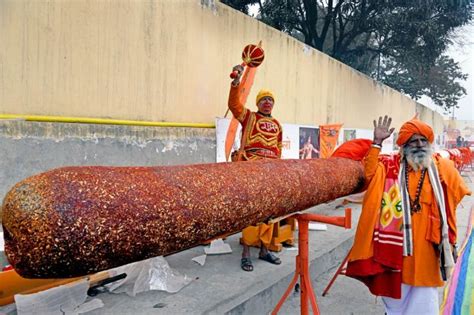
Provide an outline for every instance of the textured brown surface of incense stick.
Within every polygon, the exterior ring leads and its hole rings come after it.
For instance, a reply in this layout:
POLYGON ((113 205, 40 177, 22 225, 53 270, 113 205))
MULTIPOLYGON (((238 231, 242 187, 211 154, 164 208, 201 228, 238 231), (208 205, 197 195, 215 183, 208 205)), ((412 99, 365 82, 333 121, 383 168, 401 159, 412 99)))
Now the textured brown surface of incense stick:
POLYGON ((353 193, 359 189, 363 181, 363 168, 359 162, 340 158, 307 160, 281 160, 157 167, 69 167, 52 170, 29 178, 15 185, 5 197, 2 207, 2 214, 5 242, 5 250, 9 261, 21 276, 33 278, 52 278, 81 276, 159 255, 165 255, 197 245, 204 241, 225 233, 237 232, 250 225, 297 211, 353 193))

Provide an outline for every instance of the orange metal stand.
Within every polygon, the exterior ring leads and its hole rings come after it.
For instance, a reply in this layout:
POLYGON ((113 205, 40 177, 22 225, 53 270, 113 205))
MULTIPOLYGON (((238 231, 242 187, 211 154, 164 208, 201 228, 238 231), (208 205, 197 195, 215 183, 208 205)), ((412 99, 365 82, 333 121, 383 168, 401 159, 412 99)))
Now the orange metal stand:
POLYGON ((350 251, 349 251, 345 258, 332 278, 323 292, 322 296, 324 297, 329 291, 329 290, 335 281, 338 275, 342 274, 343 275, 345 274, 346 268, 346 264, 348 261, 350 253, 350 251))
POLYGON ((271 315, 276 315, 287 298, 293 289, 299 277, 300 280, 300 295, 301 299, 300 304, 301 314, 305 315, 309 314, 308 301, 309 298, 314 315, 320 315, 313 289, 311 284, 311 280, 309 272, 308 243, 308 226, 310 221, 314 221, 326 223, 343 227, 347 229, 351 227, 351 208, 345 208, 345 217, 332 217, 314 214, 298 214, 294 216, 298 221, 299 237, 298 243, 299 245, 299 252, 296 258, 296 267, 295 274, 286 291, 283 295, 273 311, 271 315))

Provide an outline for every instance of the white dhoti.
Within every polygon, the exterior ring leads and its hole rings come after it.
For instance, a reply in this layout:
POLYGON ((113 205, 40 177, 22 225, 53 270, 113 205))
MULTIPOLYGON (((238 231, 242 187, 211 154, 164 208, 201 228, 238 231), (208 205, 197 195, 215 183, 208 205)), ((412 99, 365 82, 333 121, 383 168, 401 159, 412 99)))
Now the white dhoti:
POLYGON ((437 287, 418 287, 402 284, 402 295, 401 299, 396 299, 385 297, 381 297, 385 307, 387 315, 435 315, 439 314, 438 289, 437 287))

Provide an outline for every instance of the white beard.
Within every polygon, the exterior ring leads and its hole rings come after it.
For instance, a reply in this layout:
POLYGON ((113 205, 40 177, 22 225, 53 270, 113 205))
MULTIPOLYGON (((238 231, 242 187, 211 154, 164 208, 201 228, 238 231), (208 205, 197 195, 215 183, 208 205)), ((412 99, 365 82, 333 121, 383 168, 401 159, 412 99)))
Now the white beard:
POLYGON ((411 147, 407 145, 402 148, 401 152, 402 158, 405 157, 408 163, 413 169, 415 171, 421 170, 429 167, 432 161, 432 156, 433 152, 431 144, 428 144, 425 148, 411 147))

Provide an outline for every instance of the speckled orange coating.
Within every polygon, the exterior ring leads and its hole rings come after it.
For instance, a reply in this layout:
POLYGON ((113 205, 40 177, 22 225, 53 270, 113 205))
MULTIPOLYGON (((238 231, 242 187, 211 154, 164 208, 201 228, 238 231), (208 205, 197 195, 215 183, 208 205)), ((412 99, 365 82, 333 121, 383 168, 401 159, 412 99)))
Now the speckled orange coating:
POLYGON ((359 162, 340 158, 320 160, 266 160, 246 162, 159 167, 69 167, 52 170, 29 178, 15 185, 6 196, 3 203, 3 224, 5 239, 5 250, 9 261, 20 275, 31 278, 52 278, 81 276, 159 255, 165 255, 197 245, 204 241, 225 233, 237 232, 250 225, 310 207, 352 193, 359 188, 363 180, 363 168, 359 162))

